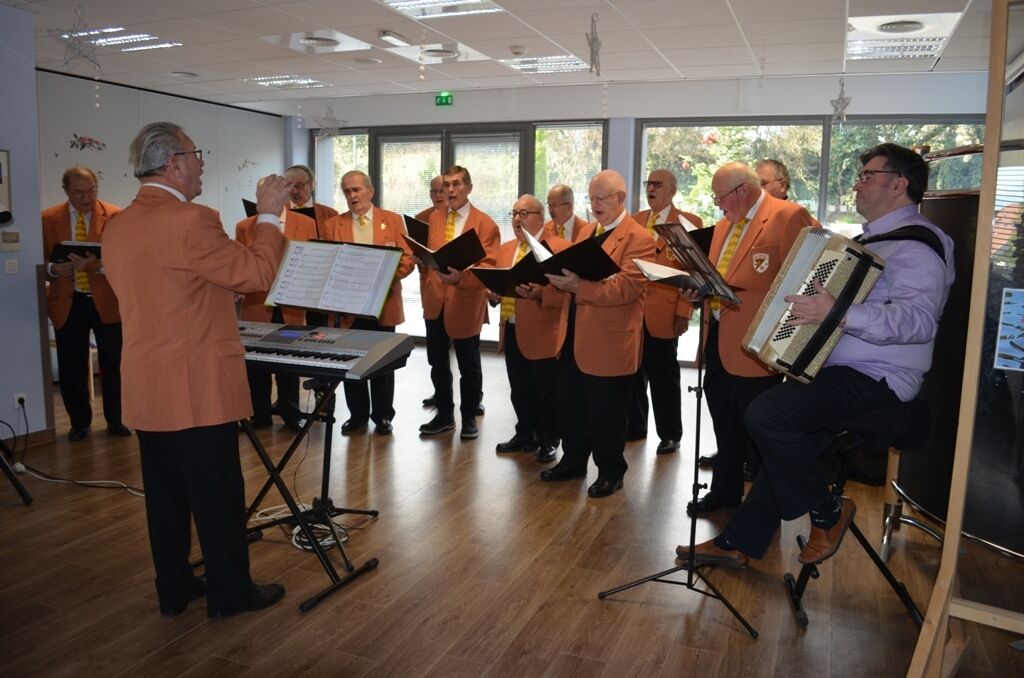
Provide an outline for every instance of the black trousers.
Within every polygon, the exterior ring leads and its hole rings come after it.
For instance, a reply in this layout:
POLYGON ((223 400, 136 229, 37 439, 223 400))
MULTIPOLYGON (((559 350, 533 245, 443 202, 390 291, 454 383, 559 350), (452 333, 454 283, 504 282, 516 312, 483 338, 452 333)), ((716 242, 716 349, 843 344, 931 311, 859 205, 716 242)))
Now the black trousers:
POLYGON ((748 555, 759 558, 765 554, 782 519, 793 520, 824 503, 830 495, 816 460, 827 447, 835 432, 844 430, 850 420, 887 406, 896 406, 900 401, 884 380, 877 381, 847 366, 825 367, 809 385, 790 380, 765 392, 751 403, 746 412, 746 426, 757 443, 762 462, 762 469, 750 492, 727 526, 725 533, 735 546, 748 555))
POLYGON ((482 392, 482 375, 479 334, 472 337, 461 339, 451 339, 444 327, 444 310, 437 319, 425 321, 428 362, 431 368, 431 379, 434 389, 436 407, 440 415, 450 415, 454 414, 453 377, 450 364, 449 349, 453 344, 460 374, 460 410, 463 417, 474 417, 479 406, 482 392))
POLYGON ((627 411, 634 376, 599 377, 585 374, 578 367, 573 350, 575 309, 571 307, 567 336, 559 361, 558 384, 558 410, 563 453, 560 463, 574 469, 585 470, 592 453, 601 478, 617 480, 623 477, 628 467, 623 454, 626 439, 627 411))
MULTIPOLYGON (((277 407, 279 416, 286 421, 296 421, 300 418, 299 401, 299 385, 300 379, 297 375, 274 373, 259 365, 253 365, 247 362, 247 373, 253 410, 255 419, 269 419, 272 414, 271 391, 271 375, 275 377, 277 388, 277 407)), ((278 323, 284 323, 282 312, 279 307, 273 307, 271 322, 278 323)))
POLYGON ((557 447, 559 441, 557 405, 558 362, 555 358, 531 360, 523 355, 518 347, 516 323, 506 323, 504 347, 505 363, 509 381, 511 402, 517 417, 516 436, 522 440, 537 442, 541 446, 557 447))
POLYGON ((677 357, 678 338, 666 339, 652 337, 645 325, 642 364, 634 376, 633 395, 630 406, 628 431, 638 437, 647 430, 649 406, 653 408, 656 431, 661 440, 681 440, 683 431, 681 412, 681 389, 680 370, 677 357), (650 388, 650 402, 647 395, 648 384, 650 388))
POLYGON ((194 519, 205 564, 208 611, 225 612, 236 611, 245 600, 251 585, 245 523, 245 488, 240 466, 237 423, 228 423, 169 432, 138 431, 149 537, 156 574, 156 587, 161 607, 173 607, 189 599, 193 571, 189 563, 191 540, 191 520, 194 519))
MULTIPOLYGON (((351 419, 358 421, 364 421, 371 419, 378 424, 384 420, 393 420, 395 416, 393 405, 395 386, 394 371, 384 375, 360 382, 344 382, 344 392, 351 419)), ((395 333, 395 326, 382 326, 376 320, 359 318, 354 320, 351 329, 368 330, 395 333)))
POLYGON ((755 468, 759 465, 756 448, 744 424, 744 416, 749 404, 764 392, 782 382, 782 376, 752 377, 735 376, 727 372, 722 364, 719 351, 719 324, 713 318, 709 324, 705 350, 705 374, 703 385, 716 437, 718 448, 710 491, 725 500, 738 499, 743 496, 743 463, 748 460, 755 468))
POLYGON ((89 381, 92 377, 88 368, 90 330, 95 335, 101 375, 104 418, 108 424, 120 424, 122 419, 120 365, 122 345, 122 326, 120 322, 106 324, 101 321, 91 295, 75 292, 67 322, 59 329, 55 329, 55 336, 61 395, 73 429, 92 425, 92 410, 89 394, 89 381))

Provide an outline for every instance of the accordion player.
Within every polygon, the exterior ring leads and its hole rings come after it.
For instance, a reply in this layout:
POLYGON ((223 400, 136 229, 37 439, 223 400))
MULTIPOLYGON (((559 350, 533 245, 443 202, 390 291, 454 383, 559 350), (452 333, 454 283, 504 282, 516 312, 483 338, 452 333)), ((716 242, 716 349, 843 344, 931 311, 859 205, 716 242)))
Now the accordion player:
POLYGON ((742 346, 769 367, 807 384, 812 380, 839 340, 842 332, 839 324, 851 304, 860 303, 869 293, 884 269, 884 260, 855 241, 821 228, 805 228, 798 237, 742 340, 742 346), (820 325, 790 325, 791 305, 783 299, 788 295, 815 295, 813 283, 816 279, 836 299, 833 309, 820 325))

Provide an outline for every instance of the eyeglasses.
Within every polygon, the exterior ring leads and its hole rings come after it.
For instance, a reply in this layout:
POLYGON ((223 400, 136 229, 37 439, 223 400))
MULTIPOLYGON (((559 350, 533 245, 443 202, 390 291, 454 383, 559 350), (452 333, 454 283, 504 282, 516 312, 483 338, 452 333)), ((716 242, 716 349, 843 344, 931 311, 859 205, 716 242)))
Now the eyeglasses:
POLYGON ((296 181, 294 182, 290 182, 289 186, 293 188, 305 188, 311 186, 312 181, 296 181))
POLYGON ((773 183, 780 182, 781 182, 781 179, 777 179, 766 180, 762 179, 760 182, 760 185, 762 188, 767 186, 773 183))
POLYGON ((659 189, 663 187, 665 182, 663 181, 649 181, 644 182, 644 186, 648 189, 659 189))
POLYGON ((93 186, 92 188, 84 190, 68 190, 66 191, 69 196, 77 199, 81 199, 90 196, 96 195, 98 190, 97 186, 93 186))
POLYGON ((514 218, 517 216, 523 219, 527 219, 531 214, 535 214, 540 215, 544 213, 541 211, 532 211, 523 209, 525 210, 510 210, 510 217, 514 218))
POLYGON ((586 202, 590 204, 599 203, 604 203, 611 199, 614 196, 618 195, 619 191, 614 191, 603 196, 593 196, 589 195, 585 197, 586 202))
POLYGON ((717 205, 724 201, 727 197, 746 184, 741 183, 723 194, 717 194, 713 193, 712 196, 713 203, 717 205))
POLYGON ((552 203, 547 203, 547 207, 549 212, 560 206, 571 205, 573 202, 564 201, 566 202, 552 203))
POLYGON ((190 155, 195 155, 198 160, 202 161, 203 157, 203 151, 200 149, 194 149, 190 151, 185 151, 177 152, 172 154, 173 156, 190 155))
POLYGON ((893 174, 902 176, 901 172, 892 170, 871 169, 860 171, 857 175, 857 181, 860 183, 869 183, 875 174, 893 174))

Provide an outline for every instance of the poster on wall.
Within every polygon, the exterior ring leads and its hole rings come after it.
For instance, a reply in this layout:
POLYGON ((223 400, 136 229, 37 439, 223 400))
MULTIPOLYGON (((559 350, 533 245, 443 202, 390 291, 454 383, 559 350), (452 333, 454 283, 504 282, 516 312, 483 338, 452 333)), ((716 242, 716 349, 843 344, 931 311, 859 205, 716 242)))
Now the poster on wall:
POLYGON ((1024 367, 1024 289, 1004 288, 1001 309, 999 317, 998 339, 994 369, 1023 371, 1024 367))
POLYGON ((10 182, 9 152, 5 150, 0 150, 0 226, 7 224, 12 220, 10 182))

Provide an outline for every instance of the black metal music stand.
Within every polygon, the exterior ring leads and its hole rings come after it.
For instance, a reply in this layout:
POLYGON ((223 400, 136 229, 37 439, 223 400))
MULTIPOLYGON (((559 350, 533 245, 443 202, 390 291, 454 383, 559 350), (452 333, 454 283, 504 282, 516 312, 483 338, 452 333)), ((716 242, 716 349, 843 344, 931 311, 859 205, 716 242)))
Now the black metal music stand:
POLYGON ((279 462, 275 466, 249 421, 243 421, 243 428, 268 472, 269 477, 246 512, 247 524, 272 486, 276 487, 287 505, 291 515, 257 524, 249 528, 250 541, 258 540, 266 528, 286 524, 299 527, 331 581, 331 585, 299 604, 300 611, 305 612, 316 606, 320 601, 358 577, 376 568, 379 562, 375 557, 356 567, 345 550, 342 538, 331 518, 348 513, 375 517, 380 514, 377 510, 335 507, 329 495, 331 449, 332 444, 336 390, 343 378, 334 376, 314 378, 305 383, 316 395, 314 409, 305 415, 305 422, 279 462), (308 434, 314 421, 321 421, 325 423, 321 494, 313 500, 312 508, 301 511, 281 477, 281 473, 294 453, 308 434), (332 534, 335 547, 340 555, 346 574, 340 575, 310 528, 310 524, 323 524, 332 534))
MULTIPOLYGON (((712 265, 708 272, 708 261, 680 224, 655 225, 656 230, 664 237, 683 266, 689 270, 700 286, 699 295, 702 320, 699 326, 699 346, 704 346, 705 333, 704 326, 708 311, 706 301, 712 297, 737 298, 712 265), (663 232, 663 227, 670 233, 663 232)), ((690 513, 689 556, 684 564, 639 579, 597 594, 600 599, 651 581, 682 586, 689 590, 720 601, 743 626, 754 639, 759 634, 721 592, 708 579, 703 570, 711 565, 697 563, 695 559, 695 546, 697 513, 690 513), (665 578, 681 570, 687 570, 686 581, 665 578), (698 581, 702 582, 708 590, 698 589, 698 581)), ((697 385, 688 387, 688 391, 696 395, 696 417, 693 468, 692 501, 697 504, 700 489, 707 488, 706 484, 698 482, 701 433, 703 361, 697 360, 697 385)))
POLYGON ((0 441, 0 467, 19 495, 25 505, 32 503, 33 498, 16 475, 7 458, 9 455, 13 460, 14 454, 1 439, 0 441))

